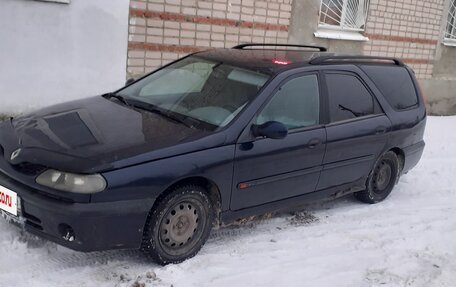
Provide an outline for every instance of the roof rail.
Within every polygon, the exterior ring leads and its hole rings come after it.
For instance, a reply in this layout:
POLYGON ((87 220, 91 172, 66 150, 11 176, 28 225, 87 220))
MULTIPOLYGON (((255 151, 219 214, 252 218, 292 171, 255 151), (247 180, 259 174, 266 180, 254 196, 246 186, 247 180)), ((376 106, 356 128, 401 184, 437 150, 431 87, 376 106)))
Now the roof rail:
POLYGON ((307 48, 316 49, 322 52, 326 52, 327 50, 327 48, 319 46, 308 45, 288 44, 266 44, 256 43, 253 43, 249 44, 241 44, 233 47, 232 49, 243 49, 247 47, 288 47, 307 48))
POLYGON ((396 65, 401 66, 405 66, 405 64, 400 60, 396 58, 383 57, 369 56, 332 56, 328 55, 330 56, 320 56, 316 57, 309 62, 309 63, 314 65, 323 64, 346 63, 346 61, 350 60, 362 62, 389 61, 394 63, 396 65))

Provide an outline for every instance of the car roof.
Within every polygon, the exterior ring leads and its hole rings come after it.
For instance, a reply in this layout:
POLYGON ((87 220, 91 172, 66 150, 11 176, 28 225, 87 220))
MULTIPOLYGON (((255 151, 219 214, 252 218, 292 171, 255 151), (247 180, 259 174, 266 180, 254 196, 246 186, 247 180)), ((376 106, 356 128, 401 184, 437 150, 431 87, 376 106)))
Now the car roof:
POLYGON ((292 49, 282 49, 243 48, 239 49, 235 48, 231 49, 224 48, 220 49, 215 49, 199 52, 192 55, 205 59, 254 70, 270 74, 275 74, 294 68, 313 65, 334 64, 369 64, 388 65, 405 66, 400 60, 394 58, 339 54, 325 51, 315 51, 315 48, 308 47, 300 50, 292 49))
POLYGON ((310 61, 321 56, 325 56, 334 55, 334 53, 310 51, 294 50, 252 49, 214 49, 196 53, 194 55, 201 58, 212 61, 221 62, 235 66, 245 67, 245 68, 257 70, 268 73, 276 73, 288 69, 295 68, 301 66, 311 65, 310 61))

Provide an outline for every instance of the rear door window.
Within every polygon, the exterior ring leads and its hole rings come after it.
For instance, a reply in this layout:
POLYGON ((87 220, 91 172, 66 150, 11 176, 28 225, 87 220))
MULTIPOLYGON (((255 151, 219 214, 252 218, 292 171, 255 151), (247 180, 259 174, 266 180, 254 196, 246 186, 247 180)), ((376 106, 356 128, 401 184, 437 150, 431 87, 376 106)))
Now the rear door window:
POLYGON ((371 115, 381 113, 381 109, 376 100, 358 77, 352 74, 344 73, 326 73, 326 80, 328 88, 330 121, 333 122, 341 121, 371 115))
POLYGON ((408 109, 417 105, 418 103, 418 98, 416 90, 409 72, 404 67, 394 66, 372 66, 365 65, 362 68, 368 75, 392 107, 397 110, 401 110, 408 109))

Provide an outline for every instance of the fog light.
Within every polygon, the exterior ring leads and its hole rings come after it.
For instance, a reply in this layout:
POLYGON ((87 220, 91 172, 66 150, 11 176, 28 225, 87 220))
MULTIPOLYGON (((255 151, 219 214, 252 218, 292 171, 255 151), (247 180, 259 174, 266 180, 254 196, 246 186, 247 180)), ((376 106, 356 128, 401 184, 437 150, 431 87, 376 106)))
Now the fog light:
POLYGON ((59 224, 58 229, 60 234, 65 241, 72 242, 75 240, 75 233, 73 229, 69 225, 62 223, 63 224, 59 224))

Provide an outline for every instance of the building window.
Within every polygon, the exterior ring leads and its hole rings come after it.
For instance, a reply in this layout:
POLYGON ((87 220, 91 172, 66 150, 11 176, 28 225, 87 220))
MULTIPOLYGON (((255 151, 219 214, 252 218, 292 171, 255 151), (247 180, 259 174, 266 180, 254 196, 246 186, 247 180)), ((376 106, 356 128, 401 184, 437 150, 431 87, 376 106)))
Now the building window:
POLYGON ((332 38, 348 40, 368 40, 360 33, 364 31, 368 13, 369 4, 369 0, 321 0, 320 16, 319 21, 318 30, 315 34, 316 37, 327 38, 332 38))
POLYGON ((444 43, 449 45, 456 46, 456 0, 450 0, 449 14, 448 17, 445 34, 445 38, 444 43))

